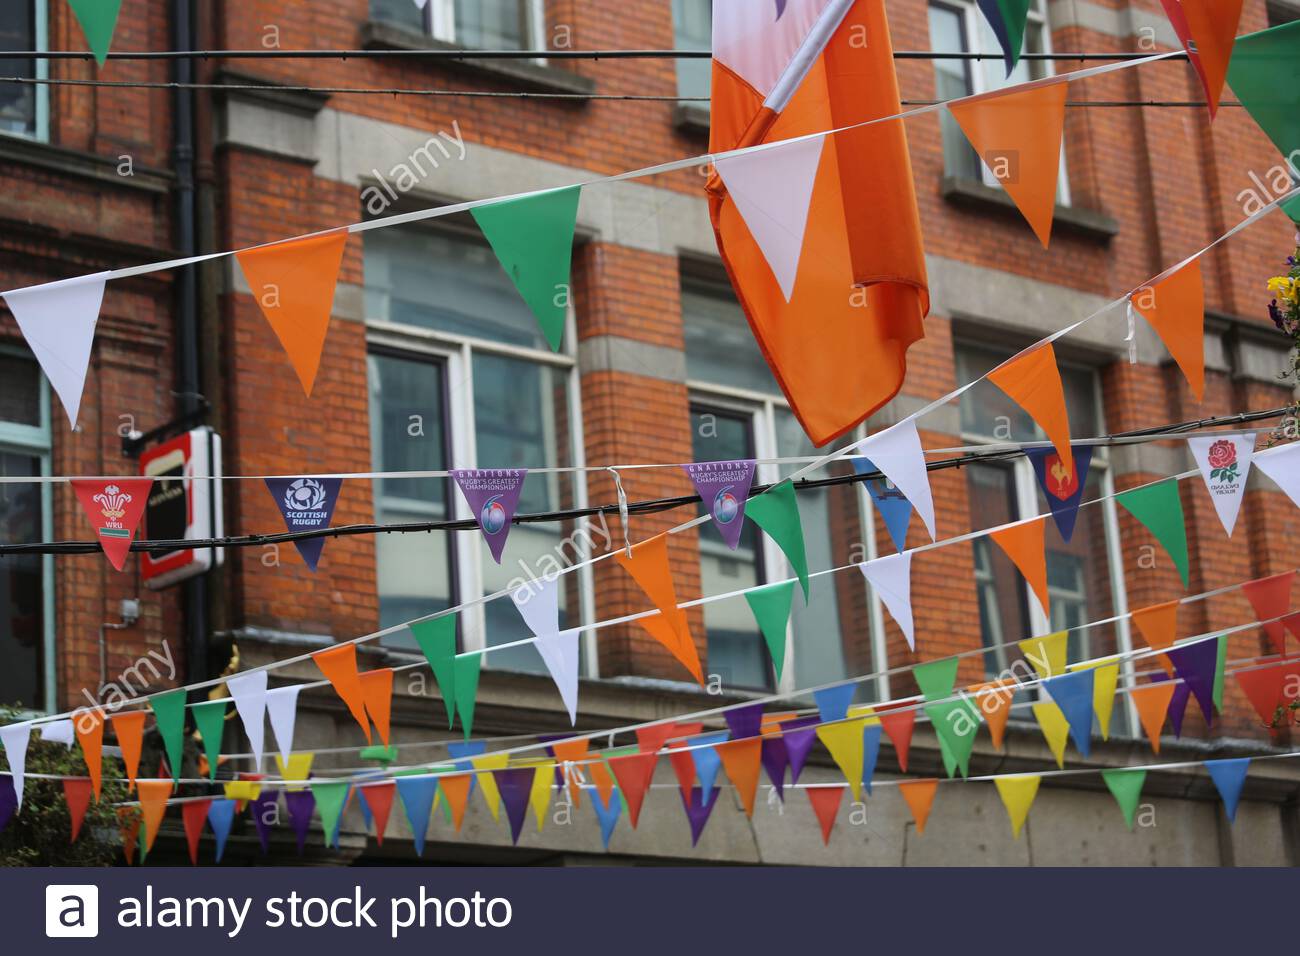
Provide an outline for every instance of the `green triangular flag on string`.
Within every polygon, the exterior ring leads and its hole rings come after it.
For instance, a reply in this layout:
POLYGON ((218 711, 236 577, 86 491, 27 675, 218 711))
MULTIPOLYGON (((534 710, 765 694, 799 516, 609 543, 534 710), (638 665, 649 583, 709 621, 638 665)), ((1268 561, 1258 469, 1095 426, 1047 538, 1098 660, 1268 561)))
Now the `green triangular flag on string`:
POLYGON ((1228 649, 1227 636, 1223 635, 1218 638, 1217 645, 1217 651, 1216 670, 1213 687, 1213 703, 1215 710, 1221 712, 1222 708, 1226 670, 1227 653, 1228 649))
POLYGON ((1103 779, 1122 810, 1129 830, 1133 829, 1135 814, 1147 772, 1140 769, 1112 769, 1102 771, 1103 779))
POLYGON ((579 185, 476 207, 471 213, 507 273, 537 319, 545 338, 554 352, 561 348, 570 294, 572 251, 580 192, 579 185))
POLYGON ((224 724, 229 698, 224 698, 196 704, 191 708, 195 724, 202 739, 209 768, 209 780, 215 780, 219 756, 224 733, 224 724))
POLYGON ((942 760, 945 770, 947 776, 951 778, 955 775, 957 768, 957 764, 956 759, 948 745, 945 734, 937 734, 938 741, 942 760))
POLYGON ((927 701, 941 700, 952 695, 956 680, 959 660, 956 656, 917 665, 912 672, 920 690, 927 701))
POLYGON ((477 690, 481 666, 481 654, 477 652, 455 656, 454 661, 454 680, 456 703, 456 709, 459 715, 465 739, 468 740, 471 734, 477 690))
POLYGON ((996 6, 1001 15, 1001 24, 989 23, 994 29, 995 36, 1002 42, 998 26, 1004 27, 1006 46, 1003 51, 1008 77, 1020 60, 1028 18, 1030 0, 995 0, 996 6))
POLYGON ((1178 482, 1173 479, 1164 481, 1118 494, 1116 500, 1140 522, 1145 526, 1169 554, 1179 572, 1184 588, 1189 586, 1189 563, 1184 514, 1179 494, 1178 482))
POLYGON ((149 703, 155 715, 159 732, 162 738, 174 781, 179 781, 183 756, 186 695, 185 689, 179 689, 150 698, 149 703))
MULTIPOLYGON (((969 763, 975 737, 980 725, 979 713, 972 701, 962 699, 942 703, 926 705, 925 711, 932 723, 941 744, 941 748, 946 748, 948 757, 964 777, 968 775, 969 763)), ((949 777, 953 776, 953 767, 945 760, 949 777)))
POLYGON ((788 623, 792 605, 794 583, 788 581, 744 593, 769 649, 778 681, 781 679, 785 660, 788 623))
POLYGON ((1284 156, 1290 157, 1295 150, 1300 148, 1300 54, 1300 20, 1236 38, 1226 79, 1242 105, 1284 156))
POLYGON ((798 576, 806 602, 809 594, 809 575, 803 532, 793 484, 787 479, 761 494, 748 499, 745 508, 745 514, 752 520, 780 547, 798 576))
POLYGON ((456 651, 456 615, 452 613, 430 620, 420 621, 410 625, 410 629, 430 665, 447 713, 449 728, 453 725, 456 707, 456 702, 453 663, 456 651))
POLYGON ((362 749, 359 754, 360 759, 376 761, 386 766, 396 761, 398 754, 396 746, 373 745, 362 749))
POLYGON ((93 53, 98 64, 103 66, 110 48, 121 7, 121 0, 69 0, 69 4, 82 29, 88 46, 93 53))
POLYGON ((349 791, 349 784, 345 781, 328 781, 330 782, 311 783, 310 788, 320 815, 326 847, 336 843, 339 818, 349 791))
POLYGON ((1281 204, 1280 208, 1300 227, 1300 195, 1281 204))

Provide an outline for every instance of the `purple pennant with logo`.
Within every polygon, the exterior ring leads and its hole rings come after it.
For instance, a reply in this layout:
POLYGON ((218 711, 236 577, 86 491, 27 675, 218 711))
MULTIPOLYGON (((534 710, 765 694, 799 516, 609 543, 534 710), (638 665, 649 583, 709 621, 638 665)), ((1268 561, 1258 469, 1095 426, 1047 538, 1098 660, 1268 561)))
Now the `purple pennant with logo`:
MULTIPOLYGON (((288 532, 296 532, 317 530, 329 527, 341 490, 343 479, 304 476, 296 478, 266 478, 265 484, 281 512, 288 532)), ((326 538, 320 537, 293 541, 295 546, 310 570, 316 571, 326 538)))
POLYGON ((460 469, 451 472, 479 526, 495 562, 499 564, 527 473, 527 469, 460 469))
POLYGON ((744 525, 744 512, 757 464, 753 460, 742 461, 697 463, 682 465, 701 499, 709 510, 713 522, 729 549, 736 550, 744 525))

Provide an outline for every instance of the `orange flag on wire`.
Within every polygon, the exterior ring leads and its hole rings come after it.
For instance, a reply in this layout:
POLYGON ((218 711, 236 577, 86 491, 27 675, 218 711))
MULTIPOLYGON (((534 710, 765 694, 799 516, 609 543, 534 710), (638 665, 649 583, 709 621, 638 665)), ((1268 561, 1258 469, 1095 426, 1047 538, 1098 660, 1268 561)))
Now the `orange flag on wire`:
POLYGON ((947 109, 991 172, 1015 203, 1045 248, 1049 243, 1059 181, 1067 86, 1065 82, 1048 80, 1009 92, 995 92, 950 103, 947 109))
POLYGON ((212 798, 198 800, 192 800, 182 804, 182 814, 184 831, 186 836, 187 846, 192 865, 198 865, 198 851, 203 829, 210 809, 213 802, 212 798))
POLYGON ((1016 357, 989 373, 988 379, 1006 394, 1031 416, 1053 444, 1062 464, 1072 474, 1074 467, 1068 414, 1063 387, 1052 344, 1047 343, 1016 357))
POLYGON ((991 537, 1012 561, 1033 590, 1044 612, 1050 616, 1050 612, 1045 549, 1045 529, 1046 515, 1031 520, 1017 523, 990 533, 991 537))
POLYGON ((995 749, 1002 751, 1006 725, 1009 717, 1014 694, 1010 681, 993 681, 973 686, 970 690, 975 693, 977 707, 989 730, 991 739, 995 749))
POLYGON ((1204 327, 1205 315, 1203 278, 1199 258, 1154 284, 1140 289, 1130 297, 1131 304, 1152 326, 1186 377, 1192 393, 1198 403, 1203 400, 1205 376, 1204 353, 1204 327))
POLYGON ((829 845, 829 841, 843 797, 845 790, 843 786, 836 785, 825 787, 810 787, 805 790, 821 828, 824 845, 829 845))
POLYGON ((578 764, 585 760, 589 752, 590 740, 585 738, 580 740, 553 744, 552 751, 566 778, 566 782, 571 801, 576 808, 579 804, 581 789, 579 775, 581 767, 565 768, 566 763, 578 764))
POLYGON ((366 711, 373 722, 384 745, 388 746, 389 742, 393 672, 391 668, 382 668, 359 674, 359 681, 366 711))
POLYGON ((146 850, 151 848, 167 808, 167 802, 173 792, 173 783, 171 779, 142 779, 137 782, 138 795, 143 818, 144 830, 144 845, 146 850))
POLYGON ((138 836, 141 824, 141 815, 136 807, 131 806, 117 807, 117 813, 119 824, 119 832, 122 840, 124 856, 128 864, 132 864, 136 853, 138 836))
POLYGON ((348 235, 347 230, 335 230, 322 235, 259 246, 235 253, 253 296, 286 352, 307 395, 311 394, 318 370, 332 310, 336 284, 348 235))
MULTIPOLYGON (((923 337, 929 297, 913 178, 903 122, 893 120, 862 127, 819 140, 717 161, 707 184, 711 219, 724 265, 764 357, 808 436, 819 446, 850 430, 891 399, 903 384, 908 347, 923 337), (793 170, 776 191, 769 183, 793 170)), ((898 114, 901 110, 888 23, 883 4, 847 0, 818 0, 790 5, 754 2, 714 4, 710 153, 793 139, 898 114)))
POLYGON ((70 843, 77 839, 88 808, 91 795, 91 781, 87 778, 66 778, 62 781, 63 789, 70 816, 70 843))
MULTIPOLYGON (((1195 42, 1196 56, 1193 61, 1205 90, 1212 120, 1217 113, 1239 25, 1243 5, 1242 0, 1184 0, 1180 5, 1190 37, 1195 42)), ((1170 12, 1166 3, 1166 13, 1170 12)))
POLYGON ((1161 735, 1170 703, 1175 691, 1175 682, 1167 680, 1134 688, 1131 692, 1131 698, 1138 712, 1141 725, 1147 735, 1154 753, 1159 753, 1161 735))
POLYGON ((911 811, 917 828, 918 835, 923 834, 932 806, 939 780, 931 778, 922 780, 910 781, 900 784, 899 788, 911 811))
POLYGON ((122 753, 122 757, 130 786, 135 787, 141 752, 144 723, 147 715, 144 710, 114 714, 110 719, 122 753))
POLYGON ((103 710, 96 709, 82 711, 74 715, 73 720, 75 734, 82 751, 92 785, 95 798, 98 802, 101 792, 102 746, 104 719, 103 710))
POLYGON ((439 787, 451 810, 453 823, 456 832, 460 832, 468 800, 473 775, 468 773, 444 776, 439 778, 439 787))
MULTIPOLYGON (((1177 635, 1177 618, 1180 601, 1173 601, 1140 609, 1131 612, 1131 620, 1150 648, 1157 650, 1163 650, 1173 645, 1177 635)), ((1160 654, 1155 659, 1169 674, 1173 674, 1172 664, 1166 655, 1160 654)))
POLYGON ((609 758, 609 766, 618 783, 620 790, 627 799, 630 824, 634 830, 637 826, 645 795, 649 788, 656 768, 657 754, 654 750, 609 758))
POLYGON ((701 664, 688 624, 686 613, 679 608, 668 560, 668 535, 661 534, 633 547, 630 557, 625 551, 618 553, 618 561, 659 609, 660 615, 639 619, 639 623, 684 665, 702 687, 704 682, 701 664))
POLYGON ((761 764, 762 737, 751 737, 714 745, 723 767, 737 793, 748 817, 752 818, 761 764))
POLYGON ((364 732, 367 740, 371 740, 370 726, 366 711, 366 697, 357 668, 355 644, 346 644, 313 654, 312 659, 334 688, 364 732))
POLYGON ((599 760, 587 765, 587 771, 598 793, 603 805, 608 806, 610 798, 614 788, 614 780, 605 762, 599 760))

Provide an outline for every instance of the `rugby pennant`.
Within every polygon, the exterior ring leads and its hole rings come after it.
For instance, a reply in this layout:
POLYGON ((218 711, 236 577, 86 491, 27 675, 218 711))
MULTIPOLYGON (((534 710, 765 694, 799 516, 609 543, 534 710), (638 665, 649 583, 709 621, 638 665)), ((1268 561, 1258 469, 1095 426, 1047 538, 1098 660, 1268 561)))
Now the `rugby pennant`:
POLYGON ((1054 521, 1063 540, 1068 543, 1072 537, 1093 454, 1092 447, 1072 448, 1074 468, 1068 468, 1054 448, 1025 448, 1025 455, 1030 461, 1046 498, 1054 521))
POLYGON ((702 501, 708 509, 714 525, 730 550, 736 550, 744 527, 745 506, 753 480, 756 464, 753 460, 742 461, 695 463, 682 466, 691 480, 702 501))
POLYGON ((106 556, 117 571, 123 569, 136 530, 143 515, 153 480, 149 478, 107 480, 97 479, 74 479, 70 482, 93 528, 106 556))
POLYGON ((459 469, 450 471, 479 526, 494 561, 499 564, 517 507, 527 470, 523 469, 459 469))
MULTIPOLYGON (((266 478, 265 484, 281 513, 289 533, 318 530, 329 527, 341 490, 343 478, 300 477, 296 478, 266 478)), ((316 571, 325 542, 324 537, 292 541, 311 571, 316 571)))
POLYGON ((1188 442, 1192 455, 1210 494, 1218 516, 1228 536, 1232 536, 1242 503, 1250 471, 1256 440, 1255 433, 1241 435, 1217 436, 1213 435, 1190 437, 1188 442))

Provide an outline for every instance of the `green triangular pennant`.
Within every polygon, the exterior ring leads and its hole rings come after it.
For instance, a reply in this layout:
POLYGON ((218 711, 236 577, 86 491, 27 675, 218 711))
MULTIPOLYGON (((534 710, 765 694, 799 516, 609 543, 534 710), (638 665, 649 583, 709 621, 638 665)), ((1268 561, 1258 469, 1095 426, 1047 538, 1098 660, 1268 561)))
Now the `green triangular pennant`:
POLYGON ((925 711, 932 723, 945 753, 945 762, 949 777, 953 776, 953 766, 949 764, 949 758, 960 770, 963 777, 968 775, 969 763, 975 737, 980 725, 979 711, 971 701, 962 699, 943 703, 926 705, 925 711))
POLYGON ((150 698, 149 703, 155 715, 159 732, 162 738, 174 781, 179 781, 183 756, 186 695, 185 689, 179 689, 150 698))
POLYGON ((1146 771, 1139 769, 1114 769, 1102 771, 1102 776, 1107 786, 1119 805, 1125 817, 1126 823, 1130 830, 1133 829, 1134 817, 1145 779, 1146 771))
POLYGON ((386 767, 397 760, 398 753, 397 748, 393 746, 374 745, 362 749, 359 754, 361 759, 375 761, 386 767))
POLYGON ((952 695, 956 680, 959 663, 958 657, 951 657, 918 665, 913 669, 913 674, 919 688, 927 701, 941 700, 952 695))
POLYGON ((800 581, 806 603, 809 593, 808 566, 802 527, 793 484, 787 480, 774 486, 762 494, 748 499, 744 512, 778 545, 789 561, 800 581))
POLYGON ((763 635, 771 655, 778 681, 781 679, 785 660, 788 623, 791 610, 794 584, 789 581, 746 592, 745 596, 763 635))
POLYGON ((326 846, 336 845, 339 819, 350 788, 348 781, 332 781, 309 784, 320 816, 326 846))
POLYGON ((1008 61, 1008 76, 1020 60, 1029 12, 1030 0, 996 0, 1006 31, 1007 48, 1004 52, 1008 61))
POLYGON ((410 629, 431 667, 446 709, 449 729, 453 724, 456 706, 453 660, 456 652, 456 615, 453 613, 429 620, 421 621, 410 625, 410 629))
POLYGON ((1235 42, 1227 76, 1228 83, 1246 110, 1284 156, 1290 157, 1295 150, 1300 148, 1300 54, 1300 21, 1295 21, 1267 30, 1239 37, 1235 42))
POLYGON ((534 314, 551 349, 558 352, 561 348, 570 294, 572 251, 581 187, 573 186, 473 208, 471 213, 503 267, 534 314))
POLYGON ((202 739, 209 768, 209 780, 215 780, 219 756, 224 733, 224 722, 229 702, 228 697, 216 700, 199 703, 191 708, 195 724, 202 739))
POLYGON ((1217 639, 1217 651, 1216 670, 1213 687, 1213 704, 1216 711, 1222 712, 1222 707, 1226 669, 1226 664, 1228 647, 1227 636, 1223 635, 1217 639))
POLYGON ((1179 494, 1178 482, 1172 479, 1118 494, 1116 500, 1149 530, 1170 556, 1179 572, 1184 588, 1189 586, 1189 562, 1184 515, 1179 494))
POLYGON ((82 29, 88 46, 93 53, 98 64, 103 66, 110 48, 121 6, 121 0, 69 0, 69 4, 82 29))
POLYGON ((1281 204, 1280 208, 1300 227, 1300 195, 1281 204))
POLYGON ((459 715, 465 739, 468 740, 471 734, 477 690, 481 666, 481 652, 459 655, 454 658, 454 681, 457 711, 459 715))

